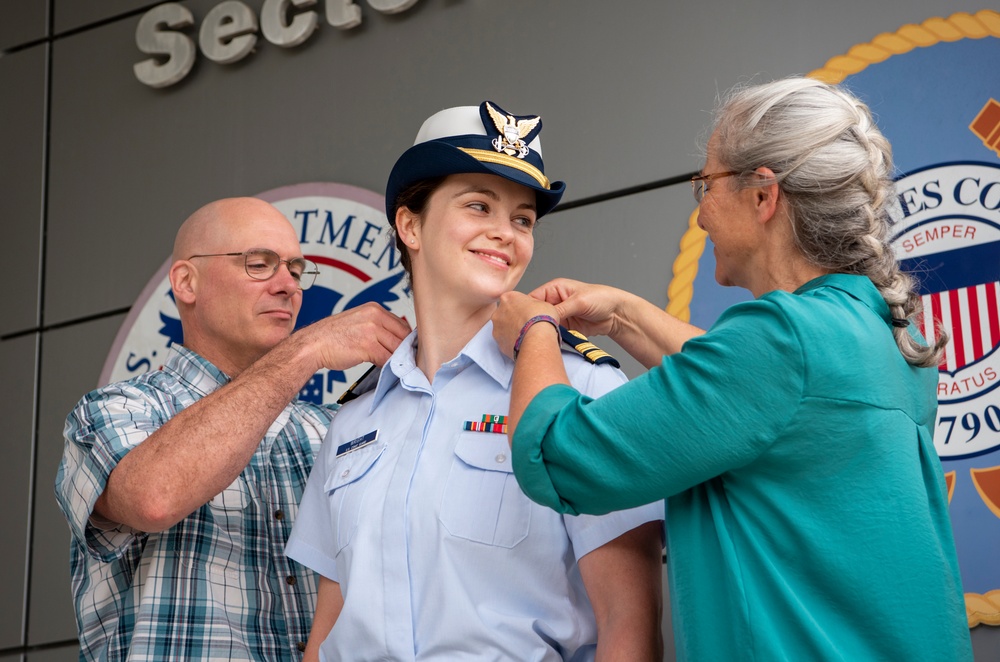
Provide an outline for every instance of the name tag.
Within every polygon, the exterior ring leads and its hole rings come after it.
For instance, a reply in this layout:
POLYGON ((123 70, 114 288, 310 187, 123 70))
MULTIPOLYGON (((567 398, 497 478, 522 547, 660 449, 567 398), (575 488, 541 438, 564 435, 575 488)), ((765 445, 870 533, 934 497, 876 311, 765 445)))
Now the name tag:
POLYGON ((378 431, 377 429, 362 436, 343 444, 338 447, 336 455, 338 457, 357 450, 373 443, 378 439, 378 431))

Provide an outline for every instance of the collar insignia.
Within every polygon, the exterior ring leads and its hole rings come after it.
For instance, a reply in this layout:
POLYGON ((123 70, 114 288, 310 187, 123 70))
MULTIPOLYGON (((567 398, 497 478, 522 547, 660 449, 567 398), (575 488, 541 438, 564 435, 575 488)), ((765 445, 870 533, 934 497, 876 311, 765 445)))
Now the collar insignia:
POLYGON ((620 368, 620 363, 612 356, 589 341, 588 338, 578 331, 566 329, 568 328, 561 326, 559 328, 562 341, 569 345, 589 362, 596 364, 601 364, 608 363, 616 368, 620 368))
POLYGON ((380 372, 374 364, 367 369, 365 373, 352 384, 336 401, 338 405, 342 405, 375 388, 377 384, 380 372))

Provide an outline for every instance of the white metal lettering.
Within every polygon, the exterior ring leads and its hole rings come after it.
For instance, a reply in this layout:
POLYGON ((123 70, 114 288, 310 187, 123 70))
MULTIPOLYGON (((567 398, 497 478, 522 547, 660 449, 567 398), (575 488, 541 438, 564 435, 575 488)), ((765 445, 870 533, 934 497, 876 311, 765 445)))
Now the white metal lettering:
POLYGON ((249 7, 238 0, 226 0, 211 10, 206 16, 199 32, 199 45, 202 52, 206 57, 215 62, 225 64, 239 61, 251 52, 256 43, 258 26, 257 17, 249 7))
POLYGON ((187 8, 175 3, 165 3, 150 10, 140 19, 136 32, 136 44, 141 52, 159 57, 150 58, 133 65, 134 74, 140 82, 155 88, 170 86, 178 82, 188 74, 196 59, 196 53, 193 41, 182 33, 161 29, 166 28, 174 30, 190 26, 194 23, 192 14, 187 8))
MULTIPOLYGON (((316 5, 320 0, 264 0, 259 19, 252 9, 239 0, 223 0, 205 16, 198 32, 198 48, 208 59, 221 64, 237 62, 251 53, 257 43, 259 31, 269 43, 286 48, 297 46, 306 41, 320 26, 318 12, 304 9, 316 5)), ((141 52, 155 56, 132 65, 135 75, 141 83, 158 88, 175 84, 188 75, 196 59, 197 51, 193 39, 182 31, 195 24, 191 11, 178 3, 168 2, 152 8, 140 18, 136 31, 136 44, 141 52)), ((327 24, 342 30, 354 28, 362 23, 361 8, 352 0, 324 0, 327 24)), ((415 5, 418 0, 367 0, 368 4, 378 12, 386 14, 400 13, 415 5)))
POLYGON ((318 17, 315 11, 302 12, 292 17, 291 21, 287 20, 290 6, 301 8, 312 6, 316 4, 316 0, 265 0, 260 16, 261 30, 264 36, 270 43, 283 47, 294 47, 306 41, 318 27, 318 17))

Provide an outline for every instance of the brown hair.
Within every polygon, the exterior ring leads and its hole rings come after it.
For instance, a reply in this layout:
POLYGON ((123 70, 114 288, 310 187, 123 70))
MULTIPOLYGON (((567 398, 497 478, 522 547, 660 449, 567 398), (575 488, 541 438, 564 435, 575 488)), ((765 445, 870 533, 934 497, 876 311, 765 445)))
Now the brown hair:
MULTIPOLYGON (((424 213, 431 196, 447 177, 442 176, 421 180, 412 184, 399 193, 395 201, 395 206, 397 210, 405 207, 412 213, 419 217, 424 213)), ((412 275, 410 255, 406 246, 396 231, 395 218, 389 219, 390 226, 389 237, 395 244, 400 256, 400 260, 412 285, 412 275)))

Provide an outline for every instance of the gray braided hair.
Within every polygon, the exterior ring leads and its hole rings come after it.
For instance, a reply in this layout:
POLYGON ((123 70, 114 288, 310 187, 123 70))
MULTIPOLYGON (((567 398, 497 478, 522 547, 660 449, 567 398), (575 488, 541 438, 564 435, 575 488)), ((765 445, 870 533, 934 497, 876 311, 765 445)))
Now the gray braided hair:
MULTIPOLYGON (((891 146, 875 124, 867 105, 843 89, 807 78, 792 77, 761 85, 737 87, 722 100, 716 112, 717 157, 725 167, 744 174, 735 180, 740 188, 755 184, 751 172, 764 165, 774 172, 781 191, 786 199, 796 244, 809 261, 832 272, 864 275, 870 278, 888 304, 893 319, 908 320, 922 311, 914 280, 901 270, 889 242, 888 205, 893 195, 891 146)), ((909 364, 925 367, 937 366, 948 336, 941 331, 932 347, 922 343, 905 328, 894 325, 893 333, 900 351, 909 364)))

